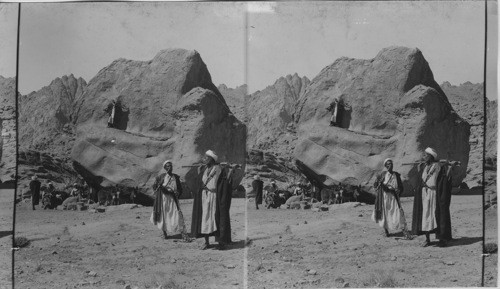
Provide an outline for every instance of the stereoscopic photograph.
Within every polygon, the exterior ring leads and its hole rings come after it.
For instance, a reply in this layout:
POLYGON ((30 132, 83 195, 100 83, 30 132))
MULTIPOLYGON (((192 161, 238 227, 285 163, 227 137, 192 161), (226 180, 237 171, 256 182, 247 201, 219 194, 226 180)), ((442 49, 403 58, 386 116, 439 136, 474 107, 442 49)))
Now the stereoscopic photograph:
POLYGON ((398 1, 142 2, 0 3, 0 93, 1 140, 0 167, 0 260, 0 288, 282 288, 497 287, 497 279, 497 88, 498 14, 496 1, 398 1))

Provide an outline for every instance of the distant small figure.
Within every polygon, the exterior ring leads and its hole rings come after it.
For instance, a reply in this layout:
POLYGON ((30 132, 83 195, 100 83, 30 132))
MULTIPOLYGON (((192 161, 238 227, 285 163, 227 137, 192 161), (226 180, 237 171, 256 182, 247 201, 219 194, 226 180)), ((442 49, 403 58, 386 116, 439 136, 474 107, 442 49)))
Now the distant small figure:
POLYGON ((330 106, 326 109, 332 113, 330 120, 330 126, 338 126, 338 119, 337 121, 338 113, 339 103, 338 99, 334 99, 334 101, 329 105, 330 106))
POLYGON ((254 181, 252 181, 252 186, 253 192, 255 195, 255 205, 257 210, 259 209, 257 205, 262 204, 263 196, 263 181, 261 181, 259 176, 257 175, 254 176, 254 181))
POLYGON ((32 196, 31 194, 32 202, 32 210, 35 210, 35 205, 39 205, 40 197, 40 193, 41 183, 38 179, 36 175, 35 174, 32 178, 32 180, 29 184, 29 186, 32 196))
POLYGON ((78 186, 78 184, 76 183, 74 183, 71 190, 70 195, 70 196, 75 197, 79 197, 80 193, 78 186))
POLYGON ((115 117, 116 107, 117 104, 115 100, 112 100, 111 103, 110 102, 105 110, 105 112, 109 114, 108 122, 107 124, 109 128, 114 128, 114 121, 115 117))

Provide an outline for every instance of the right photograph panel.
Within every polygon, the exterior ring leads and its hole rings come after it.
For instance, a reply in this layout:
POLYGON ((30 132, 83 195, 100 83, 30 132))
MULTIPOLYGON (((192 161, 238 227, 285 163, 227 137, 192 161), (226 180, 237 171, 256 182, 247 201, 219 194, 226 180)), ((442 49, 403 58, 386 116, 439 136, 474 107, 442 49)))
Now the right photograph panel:
MULTIPOLYGON (((247 76, 248 94, 245 99, 248 157, 244 184, 247 192, 247 270, 248 288, 410 287, 457 287, 496 286, 496 237, 490 237, 491 254, 487 258, 488 276, 483 277, 483 191, 487 188, 485 199, 488 219, 487 234, 496 236, 496 115, 497 107, 496 76, 488 86, 488 94, 484 94, 485 2, 419 2, 302 2, 249 4, 247 15, 247 76), (484 153, 485 119, 492 134, 486 134, 487 158, 483 158, 484 153), (483 181, 483 164, 485 160, 489 171, 483 181), (491 113, 484 114, 485 103, 491 113)), ((487 66, 496 74, 496 66, 487 66)))

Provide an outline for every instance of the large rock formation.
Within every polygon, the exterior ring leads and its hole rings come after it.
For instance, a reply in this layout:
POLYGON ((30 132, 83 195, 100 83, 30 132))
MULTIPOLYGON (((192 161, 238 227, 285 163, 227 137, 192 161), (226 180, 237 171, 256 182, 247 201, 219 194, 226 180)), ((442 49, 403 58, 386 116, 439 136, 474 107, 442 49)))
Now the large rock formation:
POLYGON ((245 98, 247 94, 247 85, 242 85, 235 88, 228 88, 226 85, 222 84, 217 87, 221 94, 224 98, 230 110, 235 116, 239 120, 246 124, 248 115, 247 117, 245 106, 245 98))
MULTIPOLYGON (((206 66, 197 52, 180 49, 161 50, 151 61, 136 61, 121 59, 115 61, 103 69, 89 82, 83 95, 76 99, 76 113, 77 139, 72 151, 72 155, 77 171, 91 182, 105 184, 121 184, 149 189, 155 176, 160 172, 163 161, 173 159, 174 169, 185 181, 191 191, 197 190, 195 169, 180 167, 199 162, 205 151, 212 148, 219 156, 219 161, 245 164, 246 127, 230 111, 224 99, 212 82, 206 66), (108 127, 107 123, 110 113, 105 110, 112 101, 116 102, 114 127, 108 127)), ((241 173, 237 182, 242 178, 241 173)))
POLYGON ((469 82, 464 83, 458 86, 452 85, 448 82, 444 82, 441 87, 446 94, 450 103, 459 116, 461 117, 469 123, 471 127, 471 135, 469 141, 470 145, 469 162, 466 178, 464 180, 471 188, 475 186, 481 185, 483 170, 483 143, 484 133, 483 129, 484 123, 484 96, 483 83, 473 84, 469 82))
POLYGON ((296 140, 295 130, 296 110, 296 104, 298 99, 302 95, 310 81, 305 77, 300 77, 296 74, 279 78, 273 85, 269 86, 262 91, 258 91, 248 96, 246 104, 248 119, 248 147, 263 150, 272 150, 281 155, 292 155, 294 144, 296 140))
POLYGON ((368 60, 341 58, 325 68, 313 79, 300 99, 296 113, 298 124, 297 132, 299 138, 295 151, 298 166, 310 178, 314 178, 324 181, 328 179, 336 181, 370 185, 373 181, 376 173, 383 168, 382 163, 385 158, 393 157, 396 170, 402 174, 407 192, 413 189, 417 180, 416 167, 401 164, 420 160, 424 150, 428 146, 435 147, 440 157, 461 161, 462 165, 454 174, 454 184, 458 185, 465 176, 469 155, 470 126, 455 113, 439 85, 435 82, 429 65, 419 50, 401 47, 391 47, 382 50, 375 58, 368 60), (330 113, 326 108, 337 98, 342 105, 339 110, 339 126, 329 126, 330 113))
POLYGON ((74 141, 74 133, 76 116, 74 107, 76 99, 81 97, 84 91, 86 84, 85 80, 69 75, 54 80, 47 86, 26 96, 21 96, 19 100, 19 134, 20 150, 35 150, 41 152, 47 152, 54 153, 61 157, 69 157, 74 141))
POLYGON ((16 107, 16 83, 15 78, 5 78, 0 75, 0 129, 1 133, 0 144, 0 180, 2 181, 11 180, 15 173, 16 161, 16 115, 15 111, 16 107))

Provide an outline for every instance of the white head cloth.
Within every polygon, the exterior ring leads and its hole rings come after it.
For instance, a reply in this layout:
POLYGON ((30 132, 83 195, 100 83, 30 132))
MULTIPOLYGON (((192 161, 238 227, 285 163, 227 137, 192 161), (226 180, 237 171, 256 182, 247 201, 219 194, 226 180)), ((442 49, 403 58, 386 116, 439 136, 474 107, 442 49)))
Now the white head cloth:
POLYGON ((433 156, 435 160, 436 158, 437 160, 437 152, 432 148, 429 147, 425 149, 425 152, 433 156))
POLYGON ((164 166, 168 163, 172 164, 172 161, 171 160, 167 160, 163 163, 162 167, 164 168, 164 166))
POLYGON ((210 157, 215 161, 219 160, 218 159, 218 157, 212 150, 208 150, 205 154, 210 157))
POLYGON ((384 167, 385 165, 388 161, 389 161, 393 162, 394 161, 390 158, 386 158, 383 163, 384 167))
POLYGON ((260 179, 259 175, 255 175, 254 178, 255 180, 259 180, 260 179))

